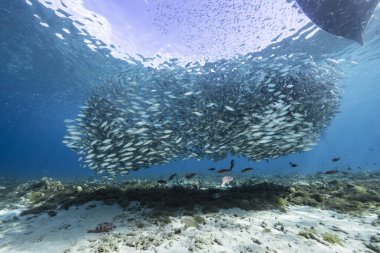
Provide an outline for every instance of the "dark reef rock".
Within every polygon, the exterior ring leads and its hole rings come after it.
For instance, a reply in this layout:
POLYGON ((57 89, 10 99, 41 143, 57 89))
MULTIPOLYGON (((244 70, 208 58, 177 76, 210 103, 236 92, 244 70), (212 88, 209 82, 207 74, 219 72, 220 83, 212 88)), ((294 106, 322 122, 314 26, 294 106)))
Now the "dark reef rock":
POLYGON ((58 209, 64 209, 85 204, 91 201, 102 201, 107 204, 112 204, 116 203, 125 209, 129 209, 131 203, 138 203, 142 207, 149 207, 168 216, 186 212, 192 215, 195 210, 200 210, 204 213, 215 213, 221 209, 236 208, 247 210, 258 210, 277 209, 286 212, 286 207, 293 204, 300 205, 308 205, 321 208, 336 210, 340 212, 358 214, 369 211, 380 215, 380 173, 354 174, 342 177, 334 177, 333 183, 330 177, 317 175, 303 176, 301 182, 296 176, 290 177, 268 178, 267 181, 250 179, 240 182, 236 182, 235 186, 221 189, 217 186, 202 187, 198 189, 179 183, 171 185, 161 185, 148 181, 141 181, 137 183, 129 183, 116 182, 111 184, 82 182, 68 183, 63 183, 49 179, 50 187, 46 187, 46 183, 36 182, 29 182, 15 186, 15 190, 8 193, 4 199, 10 203, 20 203, 20 196, 24 196, 24 203, 29 207, 20 214, 23 215, 46 213, 52 217, 58 209), (27 199, 36 191, 38 196, 37 200, 27 199), (52 184, 56 190, 51 190, 52 184), (79 186, 82 191, 77 191, 79 186))

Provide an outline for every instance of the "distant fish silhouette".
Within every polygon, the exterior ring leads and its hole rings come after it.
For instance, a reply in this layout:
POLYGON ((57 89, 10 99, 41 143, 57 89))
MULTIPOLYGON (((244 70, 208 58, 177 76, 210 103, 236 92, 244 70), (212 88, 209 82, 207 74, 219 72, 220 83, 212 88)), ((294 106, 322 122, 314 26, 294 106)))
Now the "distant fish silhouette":
POLYGON ((161 179, 161 180, 156 181, 161 184, 166 184, 168 182, 166 181, 161 179))
POLYGON ((197 173, 187 173, 185 176, 186 179, 190 179, 194 177, 196 174, 197 173))
POLYGON ((170 175, 168 180, 170 181, 171 180, 178 174, 175 173, 171 175, 170 175))
POLYGON ((248 168, 243 168, 245 169, 241 170, 242 173, 246 173, 251 171, 254 169, 250 167, 246 167, 248 168))
POLYGON ((329 174, 327 175, 335 174, 339 173, 339 170, 328 170, 323 173, 324 174, 329 174))
POLYGON ((230 165, 229 169, 223 168, 224 169, 220 169, 216 172, 221 174, 224 173, 231 171, 232 171, 233 168, 235 164, 234 160, 233 159, 230 161, 230 165))
POLYGON ((362 35, 366 27, 368 22, 380 0, 295 0, 304 13, 319 27, 325 31, 335 35, 356 41, 361 45, 364 44, 362 35))
POLYGON ((215 168, 213 167, 208 169, 210 171, 215 171, 215 168))
POLYGON ((338 157, 334 157, 333 159, 332 157, 332 162, 336 162, 340 160, 342 158, 338 157))
POLYGON ((232 170, 224 168, 219 170, 216 172, 222 174, 230 171, 232 170))
POLYGON ((230 166, 229 170, 232 170, 234 166, 235 163, 233 159, 230 161, 230 166))

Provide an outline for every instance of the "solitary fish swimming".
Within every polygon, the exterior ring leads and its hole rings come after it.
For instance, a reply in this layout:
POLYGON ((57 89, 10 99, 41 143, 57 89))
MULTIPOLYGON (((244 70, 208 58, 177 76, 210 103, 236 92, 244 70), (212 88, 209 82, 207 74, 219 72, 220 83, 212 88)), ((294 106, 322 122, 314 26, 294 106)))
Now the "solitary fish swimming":
POLYGON ((324 174, 335 174, 339 173, 339 170, 328 170, 323 173, 324 174))
POLYGON ((229 170, 232 170, 234 166, 235 163, 233 159, 230 161, 230 166, 229 170))
POLYGON ((246 173, 251 171, 254 169, 250 167, 246 167, 248 168, 243 168, 245 169, 241 170, 242 173, 246 173))
POLYGON ((224 169, 226 168, 222 169, 221 169, 216 172, 221 174, 225 173, 231 171, 230 169, 224 169))
POLYGON ((171 180, 178 174, 175 173, 171 175, 170 175, 168 180, 170 181, 171 180))

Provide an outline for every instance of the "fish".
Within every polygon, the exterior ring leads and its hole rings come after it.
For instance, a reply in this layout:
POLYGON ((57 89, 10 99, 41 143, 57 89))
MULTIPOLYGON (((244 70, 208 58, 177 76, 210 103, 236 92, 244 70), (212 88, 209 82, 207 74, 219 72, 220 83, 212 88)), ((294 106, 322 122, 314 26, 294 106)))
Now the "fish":
POLYGON ((175 172, 174 174, 170 175, 168 179, 169 181, 173 179, 177 174, 175 172))
POLYGON ((226 186, 227 185, 231 182, 232 182, 234 178, 231 176, 224 176, 221 181, 222 181, 221 186, 222 187, 226 186))
POLYGON ((332 162, 336 162, 340 160, 342 158, 338 157, 333 157, 335 158, 332 158, 331 162, 332 160, 332 162))
POLYGON ((331 175, 331 174, 335 174, 339 173, 339 170, 334 169, 332 170, 328 170, 322 173, 324 174, 331 175))
POLYGON ((185 173, 185 178, 188 179, 190 179, 194 177, 197 173, 187 173, 186 175, 185 173))
POLYGON ((212 167, 207 170, 211 171, 215 171, 215 169, 216 168, 212 167))
MULTIPOLYGON (((342 93, 338 84, 342 77, 340 65, 341 60, 329 58, 317 61, 307 53, 294 53, 290 55, 272 55, 255 57, 250 54, 238 56, 232 60, 208 62, 204 65, 196 62, 192 63, 185 68, 174 60, 167 60, 157 68, 148 68, 140 64, 135 65, 100 84, 91 91, 86 99, 79 107, 75 117, 62 122, 66 127, 66 132, 61 143, 77 154, 79 165, 110 178, 153 166, 166 164, 177 159, 209 159, 215 161, 225 159, 230 155, 243 157, 251 161, 266 160, 313 149, 318 142, 322 133, 338 112, 342 93)), ((235 161, 231 160, 229 165, 220 170, 208 169, 219 173, 225 173, 234 169, 235 161)))
POLYGON ((216 172, 222 174, 228 172, 232 170, 228 169, 222 168, 224 169, 220 169, 216 172))
POLYGON ((292 167, 297 167, 299 165, 292 162, 289 162, 289 165, 292 167))
POLYGON ((233 112, 236 110, 231 107, 226 105, 225 105, 225 109, 229 111, 233 112))
POLYGON ((189 96, 193 94, 193 92, 191 91, 184 93, 184 96, 189 96))
POLYGON ((230 162, 230 166, 229 170, 232 170, 235 164, 235 161, 232 159, 230 162))
POLYGON ((158 183, 163 184, 167 184, 167 182, 168 181, 164 180, 160 179, 162 180, 157 180, 158 183))
POLYGON ((243 173, 251 172, 253 169, 254 168, 248 167, 243 169, 240 171, 243 173))

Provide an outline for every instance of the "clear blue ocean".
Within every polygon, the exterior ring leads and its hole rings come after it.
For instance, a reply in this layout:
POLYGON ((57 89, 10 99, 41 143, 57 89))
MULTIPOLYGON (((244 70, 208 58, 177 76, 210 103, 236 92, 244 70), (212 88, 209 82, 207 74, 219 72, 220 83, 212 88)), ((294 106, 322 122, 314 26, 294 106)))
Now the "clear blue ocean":
POLYGON ((128 0, 0 0, 0 199, 0 252, 304 252, 379 252, 380 179, 380 7, 377 0, 326 1, 282 0, 256 1, 234 0, 128 0), (151 216, 147 210, 155 210, 151 216))

